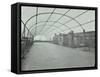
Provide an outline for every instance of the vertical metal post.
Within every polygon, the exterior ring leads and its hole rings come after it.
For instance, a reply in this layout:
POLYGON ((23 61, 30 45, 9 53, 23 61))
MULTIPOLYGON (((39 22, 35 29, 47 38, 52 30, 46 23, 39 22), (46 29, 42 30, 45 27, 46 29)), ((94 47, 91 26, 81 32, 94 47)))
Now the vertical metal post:
POLYGON ((25 24, 24 26, 23 37, 25 37, 25 24))
POLYGON ((38 7, 36 7, 36 22, 35 31, 34 35, 38 34, 37 33, 37 21, 38 11, 38 7))
POLYGON ((83 42, 85 47, 86 45, 85 40, 86 42, 85 36, 86 38, 85 33, 85 29, 83 29, 83 42))
POLYGON ((72 47, 74 47, 74 34, 72 30, 72 47))

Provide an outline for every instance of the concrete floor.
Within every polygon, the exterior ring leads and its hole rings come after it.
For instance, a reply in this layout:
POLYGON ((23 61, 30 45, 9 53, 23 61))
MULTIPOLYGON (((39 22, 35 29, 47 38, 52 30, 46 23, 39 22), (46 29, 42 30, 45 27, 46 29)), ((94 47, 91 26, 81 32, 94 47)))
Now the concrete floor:
POLYGON ((92 52, 81 51, 81 50, 73 48, 65 47, 57 45, 50 43, 35 43, 31 48, 29 52, 26 56, 25 59, 22 59, 22 70, 36 70, 49 69, 64 68, 80 67, 87 67, 94 66, 95 60, 95 54, 92 52))

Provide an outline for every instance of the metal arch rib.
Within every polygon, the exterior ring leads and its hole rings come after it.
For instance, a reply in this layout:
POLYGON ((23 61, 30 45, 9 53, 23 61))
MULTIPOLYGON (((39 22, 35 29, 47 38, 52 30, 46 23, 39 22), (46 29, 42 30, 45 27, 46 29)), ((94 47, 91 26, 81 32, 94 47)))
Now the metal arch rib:
MULTIPOLYGON (((33 31, 35 26, 32 26, 32 27, 28 29, 32 32, 32 29, 33 31)), ((52 26, 56 29, 60 29, 59 30, 63 31, 63 30, 56 26, 52 26)), ((46 22, 46 21, 42 21, 38 23, 46 22)), ((57 22, 55 21, 47 21, 49 22, 57 22)), ((62 24, 62 23, 59 22, 59 24, 63 25, 62 24)), ((69 30, 69 26, 68 28, 65 30, 69 30)), ((36 23, 35 22, 35 24, 36 24, 36 23)), ((38 26, 37 25, 37 27, 38 27, 38 26)))
MULTIPOLYGON (((86 11, 85 11, 81 13, 75 17, 69 20, 62 25, 64 25, 70 22, 74 19, 77 18, 88 11, 87 9, 86 11)), ((76 21, 78 23, 78 27, 79 25, 83 31, 84 29, 80 23, 76 21)), ((54 22, 54 24, 55 24, 55 23, 54 22)))
MULTIPOLYGON (((60 13, 53 12, 54 13, 52 14, 63 15, 66 17, 67 17, 73 20, 78 24, 80 24, 78 25, 82 28, 80 25, 82 25, 78 22, 80 21, 78 21, 74 18, 70 17, 72 16, 64 15, 64 14, 60 13)), ((36 16, 37 15, 34 15, 30 17, 25 23, 26 26, 29 21, 30 20, 36 16)), ((38 13, 37 16, 40 15, 49 14, 53 13, 51 12, 46 12, 44 13, 38 13)))
MULTIPOLYGON (((56 20, 56 22, 54 22, 51 26, 57 23, 60 19, 64 17, 64 15, 65 15, 72 9, 68 9, 67 11, 56 20)), ((45 26, 41 28, 40 33, 44 30, 46 29, 44 29, 45 27, 45 26)), ((47 29, 49 29, 48 27, 47 29)), ((52 12, 52 14, 53 14, 53 13, 52 12)))
POLYGON ((21 22, 28 31, 28 33, 29 31, 33 38, 33 35, 29 29, 27 27, 23 21, 21 19, 21 22))
MULTIPOLYGON (((55 21, 39 21, 41 22, 37 22, 37 24, 39 24, 45 22, 57 22, 55 21)), ((58 23, 65 26, 66 27, 70 29, 72 29, 66 25, 62 24, 64 23, 58 22, 56 23, 58 23)), ((31 28, 35 26, 33 26, 32 26, 28 29, 30 30, 33 29, 31 28)), ((34 24, 33 25, 36 25, 36 23, 34 24)))
MULTIPOLYGON (((71 28, 66 25, 62 24, 64 23, 58 22, 56 23, 58 23, 66 27, 67 27, 67 29, 71 30, 71 28)), ((38 21, 37 24, 45 22, 55 22, 57 21, 40 21, 39 23, 38 21)), ((31 26, 29 29, 31 32, 35 26, 31 26)), ((36 25, 36 23, 34 24, 32 25, 36 25)), ((37 27, 38 27, 39 26, 37 26, 37 27)), ((53 25, 53 27, 54 27, 54 26, 53 25)), ((57 28, 58 28, 58 27, 57 26, 57 28)))
MULTIPOLYGON (((83 25, 91 23, 95 21, 95 19, 93 20, 91 20, 87 22, 81 24, 83 27, 83 25)), ((75 25, 74 27, 71 27, 71 29, 79 27, 79 25, 75 25)), ((65 29, 63 32, 66 31, 65 29)))

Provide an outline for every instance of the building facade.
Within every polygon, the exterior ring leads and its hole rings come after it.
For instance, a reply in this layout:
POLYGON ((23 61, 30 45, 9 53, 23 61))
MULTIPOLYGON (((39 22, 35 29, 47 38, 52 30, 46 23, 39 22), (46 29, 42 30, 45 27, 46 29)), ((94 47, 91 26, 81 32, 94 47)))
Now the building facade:
POLYGON ((64 46, 71 47, 93 47, 91 48, 95 47, 95 31, 83 32, 79 33, 75 33, 72 31, 67 34, 57 34, 59 35, 55 34, 55 36, 53 38, 53 43, 64 46))

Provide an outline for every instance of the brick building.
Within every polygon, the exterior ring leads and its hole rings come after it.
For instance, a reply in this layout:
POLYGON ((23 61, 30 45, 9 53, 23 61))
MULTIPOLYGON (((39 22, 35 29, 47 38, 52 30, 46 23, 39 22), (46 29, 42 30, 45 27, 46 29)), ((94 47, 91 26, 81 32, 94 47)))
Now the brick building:
POLYGON ((55 36, 53 38, 53 43, 60 45, 71 47, 95 47, 95 32, 93 31, 85 32, 77 33, 73 33, 73 31, 72 31, 67 34, 62 34, 56 35, 55 33, 55 36))

